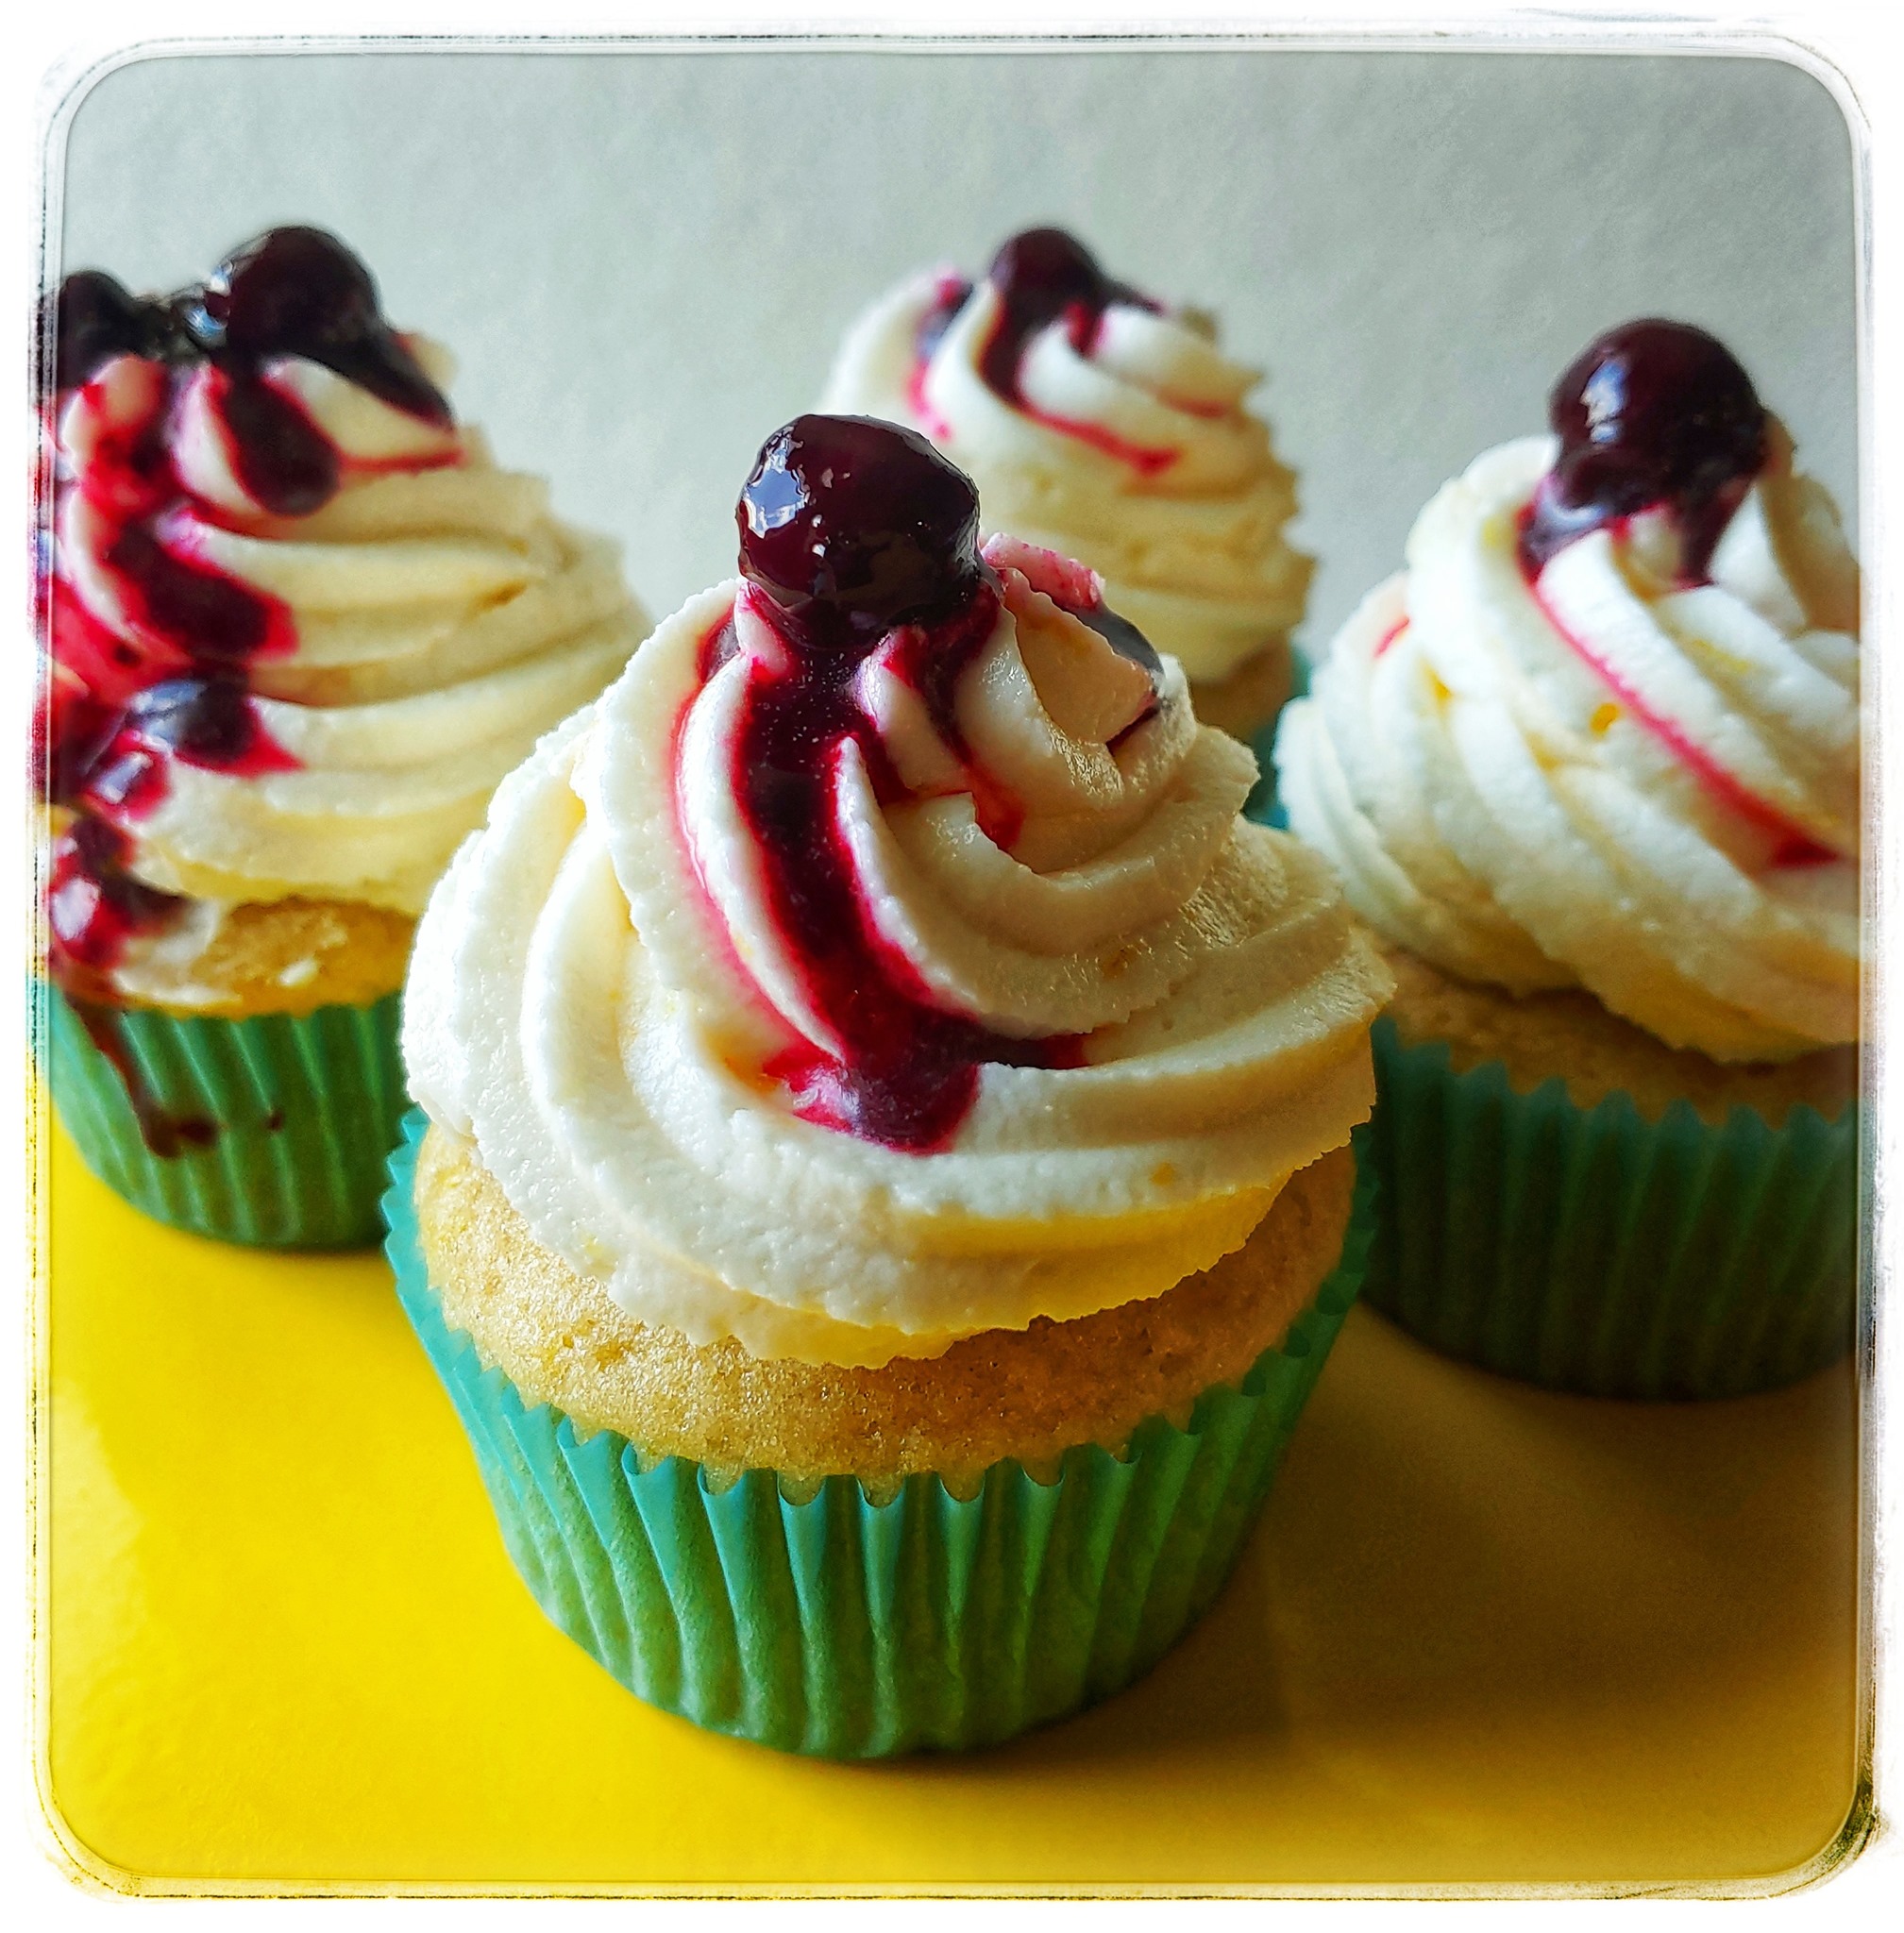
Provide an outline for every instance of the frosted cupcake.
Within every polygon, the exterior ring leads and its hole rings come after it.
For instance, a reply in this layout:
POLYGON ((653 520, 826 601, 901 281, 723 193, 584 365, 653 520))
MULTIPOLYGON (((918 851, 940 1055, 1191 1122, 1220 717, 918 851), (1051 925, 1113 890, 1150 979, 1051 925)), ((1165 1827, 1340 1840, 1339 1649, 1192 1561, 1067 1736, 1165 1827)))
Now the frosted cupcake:
POLYGON ((852 1757, 996 1740, 1113 1690, 1151 1664, 1219 1588, 1356 1286, 1351 1135, 1373 1094, 1367 1034, 1388 979, 1317 857, 1237 815, 1255 775, 1247 750, 1191 717, 1182 669, 1107 609, 1091 572, 1008 538, 978 546, 972 487, 918 436, 881 422, 805 416, 769 439, 740 502, 743 577, 699 596, 659 627, 619 681, 512 776, 430 901, 409 983, 404 1051, 429 1124, 389 1201, 399 1290, 469 1429, 512 1555, 550 1617, 641 1696, 712 1726, 789 1749, 852 1757))
POLYGON ((1857 570, 1826 492, 1793 468, 1791 440, 1721 344, 1686 326, 1647 320, 1602 336, 1562 376, 1550 399, 1554 433, 1487 452, 1428 505, 1410 534, 1407 571, 1365 599, 1278 731, 1275 762, 1291 828, 1336 863, 1353 905, 1388 940, 1400 991, 1376 1035, 1380 1096, 1372 1140, 1384 1206, 1369 1296, 1439 1348, 1557 1387, 1634 1396, 1721 1394, 1789 1382, 1845 1349, 1855 1312, 1860 803, 1857 570))
POLYGON ((62 1116, 93 1168, 147 1213, 202 1233, 259 1243, 329 1245, 375 1240, 382 1168, 404 1107, 396 1049, 397 1000, 415 916, 458 842, 480 818, 492 789, 550 726, 598 692, 622 667, 646 628, 610 546, 556 522, 541 480, 498 468, 447 404, 446 352, 386 325, 367 270, 329 234, 280 227, 234 254, 207 283, 167 298, 137 298, 98 272, 69 277, 52 306, 53 382, 44 418, 53 475, 37 751, 52 831, 44 902, 53 1090, 62 1116))
POLYGON ((1293 476, 1274 457, 1268 427, 1243 406, 1260 375, 1223 355, 1207 314, 1167 306, 1104 276, 1090 255, 1062 229, 1032 229, 1007 240, 977 284, 952 272, 926 272, 882 298, 847 334, 821 407, 879 415, 923 431, 977 482, 985 525, 1078 559, 1103 575, 1110 603, 1187 670, 1198 717, 1245 738, 1274 714, 1290 692, 1289 633, 1302 618, 1312 561, 1286 543, 1283 529, 1297 508, 1293 476))

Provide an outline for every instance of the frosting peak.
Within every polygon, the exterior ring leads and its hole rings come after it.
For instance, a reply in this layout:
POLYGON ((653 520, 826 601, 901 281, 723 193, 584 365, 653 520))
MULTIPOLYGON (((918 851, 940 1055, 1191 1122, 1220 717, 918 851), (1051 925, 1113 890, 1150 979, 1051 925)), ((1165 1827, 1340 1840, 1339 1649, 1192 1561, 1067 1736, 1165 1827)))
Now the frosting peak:
MULTIPOLYGON (((1160 305, 1105 276, 1091 254, 1062 228, 1039 228, 1021 232, 1002 244, 986 277, 998 296, 998 311, 977 365, 987 384, 999 396, 1035 412, 1036 407, 1024 393, 1025 361, 1035 338, 1061 323, 1064 336, 1075 353, 1088 356, 1114 303, 1155 314, 1160 305)), ((1053 427, 1076 432, 1077 427, 1053 418, 1053 427)), ((1159 469, 1171 460, 1160 455, 1159 469)))
POLYGON ((1295 509, 1292 478, 1274 459, 1267 429, 1243 404, 1258 375, 1222 354, 1208 317, 1167 306, 1107 276, 1085 247, 1063 230, 1041 227, 1009 238, 976 283, 950 271, 916 277, 875 306, 848 333, 829 380, 823 408, 865 411, 923 431, 976 481, 987 531, 1004 530, 1096 567, 1108 582, 1110 601, 1198 680, 1219 681, 1286 634, 1301 615, 1310 562, 1283 544, 1281 529, 1295 509))
POLYGON ((383 320, 369 273, 334 236, 295 227, 273 230, 232 255, 206 282, 166 297, 137 297, 94 270, 70 276, 53 301, 53 392, 43 423, 55 455, 48 684, 36 722, 36 748, 51 803, 100 829, 84 839, 62 828, 50 905, 53 970, 109 974, 127 949, 182 918, 186 902, 343 897, 413 913, 495 783, 548 725, 600 688, 632 650, 641 624, 608 547, 550 519, 542 484, 495 468, 478 434, 457 424, 447 400, 447 355, 383 320))
MULTIPOLYGON (((974 1103, 982 1064, 1066 1067, 1091 1027, 1127 1017, 1144 975, 1128 973, 1092 1000, 1073 961, 1068 976, 973 943, 963 928, 986 896, 1063 867, 1074 930, 1095 896, 1112 900, 1102 937, 1123 931, 1134 899, 1120 879, 1089 880, 1079 868, 1132 828, 1192 740, 1180 690, 1159 690, 1147 664, 1090 626, 1104 597, 1095 575, 1049 552, 998 537, 977 551, 978 501, 969 480, 917 433, 868 420, 806 415, 767 441, 737 508, 746 585, 728 617, 733 645, 701 656, 707 681, 687 700, 676 775, 682 834, 702 891, 755 996, 790 1034, 762 1041, 764 1072, 784 1084, 801 1117, 900 1149, 945 1146, 974 1103), (989 852, 1005 863, 988 882, 977 878, 989 852), (948 874, 972 903, 943 902, 948 874)), ((1207 829, 1223 834, 1248 789, 1247 756, 1232 746, 1230 785, 1209 790, 1207 829)))
POLYGON ((1578 984, 1665 1042, 1726 1061, 1778 1060, 1858 1036, 1860 770, 1856 568, 1825 492, 1792 468, 1792 445, 1727 354, 1698 332, 1645 323, 1601 339, 1555 391, 1575 439, 1529 438, 1483 454, 1424 510, 1407 542, 1407 571, 1367 597, 1279 730, 1275 757, 1291 826, 1337 863, 1356 909, 1388 936, 1451 972, 1521 992, 1578 984), (1565 529, 1548 511, 1570 493, 1577 497, 1565 529))

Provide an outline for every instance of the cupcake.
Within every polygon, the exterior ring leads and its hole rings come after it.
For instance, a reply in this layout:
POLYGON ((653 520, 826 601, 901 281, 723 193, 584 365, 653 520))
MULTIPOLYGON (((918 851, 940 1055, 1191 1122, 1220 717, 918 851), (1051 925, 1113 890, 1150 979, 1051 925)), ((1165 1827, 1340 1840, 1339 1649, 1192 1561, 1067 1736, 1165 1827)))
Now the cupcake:
POLYGON ((51 488, 35 750, 49 821, 44 899, 45 1032, 55 1102, 91 1168, 146 1213, 206 1235, 252 1243, 329 1246, 376 1240, 383 1168, 405 1106, 396 1042, 398 999, 415 917, 460 839, 480 822, 492 789, 548 729, 616 676, 647 627, 622 580, 615 547, 555 521, 541 480, 499 468, 448 406, 447 353, 386 324, 365 267, 329 234, 287 227, 241 248, 204 284, 165 298, 136 298, 105 274, 74 274, 51 304, 52 382, 43 418, 51 488))
POLYGON ((1106 608, 1092 572, 1010 538, 979 545, 973 487, 920 436, 870 419, 804 416, 768 439, 739 503, 742 577, 697 597, 659 627, 615 685, 509 778, 430 902, 408 985, 404 1045, 418 1117, 388 1202, 398 1290, 468 1429, 511 1555, 549 1617, 639 1696, 715 1728, 786 1749, 847 1757, 992 1741, 1107 1694, 1151 1665, 1220 1588, 1355 1289, 1361 1255, 1350 1137, 1373 1094, 1367 1034, 1388 978, 1318 857, 1237 815, 1255 774, 1247 750, 1191 716, 1183 669, 1106 608))
POLYGON ((1066 231, 1044 227, 1008 239, 979 283, 949 270, 920 274, 881 300, 849 330, 828 383, 822 409, 868 412, 921 430, 975 479, 986 526, 1054 549, 1100 572, 1112 605, 1186 669, 1198 717, 1245 739, 1274 715, 1291 690, 1290 631, 1301 619, 1313 562, 1285 543, 1283 529, 1297 508, 1293 476, 1275 459, 1268 428, 1243 405, 1260 375, 1220 352, 1214 320, 1195 309, 1174 309, 1106 277, 1087 251, 1066 231))
POLYGON ((1828 493, 1794 469, 1792 441, 1728 351, 1698 328, 1641 320, 1597 339, 1562 376, 1550 397, 1552 433, 1491 449, 1435 497, 1413 527, 1405 571, 1365 599, 1279 729, 1274 756, 1290 827, 1338 866, 1352 904, 1387 942, 1399 993, 1375 1034, 1379 1100, 1371 1135, 1382 1215, 1367 1284, 1370 1300, 1440 1350, 1554 1387, 1639 1397, 1726 1395, 1795 1380, 1847 1348, 1856 1307, 1860 822, 1858 575, 1828 493))

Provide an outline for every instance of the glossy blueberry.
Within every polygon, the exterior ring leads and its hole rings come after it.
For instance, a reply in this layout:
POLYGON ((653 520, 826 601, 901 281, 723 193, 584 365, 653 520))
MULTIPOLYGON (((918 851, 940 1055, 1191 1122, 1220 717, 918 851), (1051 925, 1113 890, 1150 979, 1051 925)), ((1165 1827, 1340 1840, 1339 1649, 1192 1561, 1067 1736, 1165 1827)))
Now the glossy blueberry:
POLYGON ((1549 419, 1560 450, 1521 529, 1520 553, 1524 568, 1534 575, 1561 548, 1611 521, 1655 506, 1665 506, 1681 526, 1687 580, 1702 580, 1714 546, 1745 485, 1763 464, 1766 451, 1765 412, 1744 368, 1717 339, 1693 326, 1651 318, 1631 322, 1597 337, 1565 371, 1549 395, 1549 419))
POLYGON ((977 553, 978 499, 970 480, 921 435, 872 418, 807 414, 794 420, 767 439, 736 506, 742 572, 772 597, 810 642, 824 645, 862 642, 900 623, 931 623, 966 600, 982 571, 977 553))

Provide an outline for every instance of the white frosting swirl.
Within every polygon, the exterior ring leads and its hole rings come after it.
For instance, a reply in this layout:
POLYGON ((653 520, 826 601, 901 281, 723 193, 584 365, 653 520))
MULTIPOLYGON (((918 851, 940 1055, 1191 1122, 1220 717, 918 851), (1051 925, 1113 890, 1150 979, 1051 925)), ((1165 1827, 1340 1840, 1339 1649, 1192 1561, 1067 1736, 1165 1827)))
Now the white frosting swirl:
POLYGON ((935 304, 945 277, 929 273, 907 281, 861 316, 845 337, 819 408, 899 421, 930 436, 979 486, 983 525, 1084 561, 1104 578, 1107 600, 1200 682, 1219 682, 1301 621, 1312 561, 1285 543, 1282 529, 1297 509, 1293 475, 1275 459, 1268 428, 1243 405, 1260 375, 1222 355, 1207 320, 1189 311, 1160 312, 1113 300, 1084 350, 1059 319, 1032 336, 1020 365, 1021 409, 985 382, 979 361, 1001 319, 1001 296, 992 283, 981 280, 919 370, 915 346, 920 322, 935 304))
POLYGON ((1663 1041, 1726 1061, 1779 1060, 1858 1036, 1860 772, 1856 570, 1827 494, 1791 470, 1789 438, 1773 423, 1770 457, 1720 536, 1705 583, 1682 584, 1677 529, 1665 512, 1644 512, 1560 548, 1530 586, 1517 558, 1518 521, 1556 452, 1551 438, 1528 438, 1487 452, 1428 504, 1410 533, 1407 572, 1377 589, 1350 618, 1314 679, 1312 696, 1285 714, 1274 754, 1291 828, 1336 862, 1355 907, 1387 936, 1455 974, 1521 991, 1579 984, 1663 1041))
MULTIPOLYGON (((296 761, 295 770, 228 770, 174 759, 159 803, 119 820, 131 840, 130 869, 154 886, 208 900, 258 902, 294 896, 343 898, 417 913, 460 839, 478 822, 490 793, 550 726, 595 695, 620 670, 648 626, 621 579, 615 546, 556 521, 542 480, 497 468, 477 430, 436 425, 393 407, 321 365, 289 357, 266 365, 266 383, 298 404, 337 450, 342 483, 330 499, 307 516, 272 516, 241 482, 223 407, 226 378, 208 364, 192 371, 175 395, 163 429, 183 494, 152 529, 162 548, 278 600, 289 620, 283 643, 242 664, 268 739, 296 761)), ((114 635, 142 640, 140 614, 109 561, 116 520, 87 488, 62 493, 57 565, 86 611, 114 635)), ((157 366, 126 356, 71 396, 59 426, 62 463, 79 473, 126 419, 148 406, 157 366)), ((410 346, 441 388, 450 374, 446 353, 418 338, 410 346)))
POLYGON ((855 1364, 937 1353, 965 1334, 1084 1314, 1162 1291, 1241 1244, 1289 1174, 1344 1141, 1373 1100, 1367 1032, 1388 983, 1321 862, 1291 840, 1236 818, 1255 771, 1246 750, 1191 719, 1182 670, 1166 660, 1155 710, 1149 678, 1005 563, 998 620, 954 688, 960 751, 895 671, 895 633, 857 674, 865 732, 841 741, 828 794, 857 904, 897 983, 915 975, 919 999, 1008 1038, 1082 1034, 1070 1067, 980 1066, 974 1101, 945 1144, 913 1152, 805 1119, 771 1063, 834 1047, 812 981, 776 917, 736 768, 737 717, 789 647, 758 591, 732 582, 701 595, 663 624, 599 703, 552 734, 496 795, 485 829, 462 848, 423 919, 405 1005, 412 1089, 437 1121, 467 1135, 535 1235, 638 1317, 706 1341, 732 1335, 756 1354, 855 1364), (1000 845, 980 827, 975 792, 1009 793, 1022 815, 1000 845), (736 650, 710 671, 704 645, 731 616, 736 650), (869 783, 866 746, 876 744, 901 788, 869 783))

